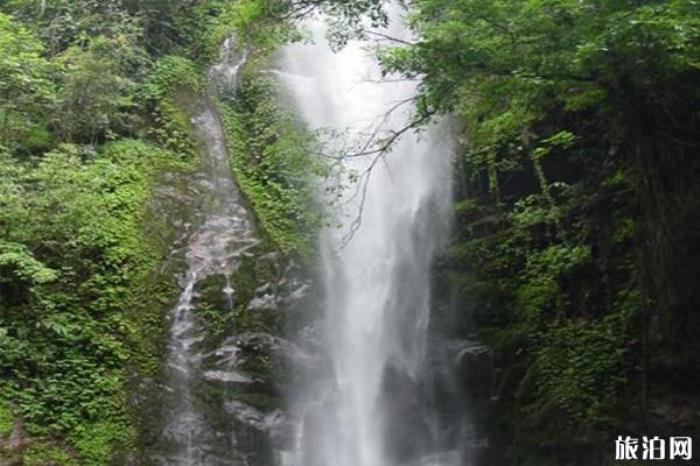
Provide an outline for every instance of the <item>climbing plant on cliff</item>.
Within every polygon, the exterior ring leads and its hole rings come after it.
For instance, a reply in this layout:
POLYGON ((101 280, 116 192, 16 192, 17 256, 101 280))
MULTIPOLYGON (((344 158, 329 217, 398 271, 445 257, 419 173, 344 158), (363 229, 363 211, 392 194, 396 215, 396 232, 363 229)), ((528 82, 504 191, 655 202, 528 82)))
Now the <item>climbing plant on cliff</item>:
POLYGON ((314 154, 314 136, 301 122, 294 113, 279 103, 282 96, 273 80, 259 72, 260 63, 250 63, 243 72, 238 91, 233 99, 219 102, 230 148, 231 162, 239 183, 251 202, 264 229, 283 252, 295 254, 305 259, 310 258, 316 232, 325 219, 322 210, 316 198, 311 181, 314 177, 320 180, 329 170, 314 154))

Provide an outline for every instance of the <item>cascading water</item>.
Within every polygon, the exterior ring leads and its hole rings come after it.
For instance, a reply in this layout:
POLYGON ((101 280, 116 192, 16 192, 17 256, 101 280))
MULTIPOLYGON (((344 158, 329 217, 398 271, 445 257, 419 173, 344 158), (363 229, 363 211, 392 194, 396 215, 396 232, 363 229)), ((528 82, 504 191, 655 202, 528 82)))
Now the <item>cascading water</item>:
MULTIPOLYGON (((202 379, 202 361, 204 356, 199 345, 202 339, 202 333, 193 314, 193 302, 198 284, 211 275, 222 275, 226 284, 222 290, 232 311, 235 298, 235 290, 230 277, 239 268, 241 256, 259 242, 252 219, 233 180, 229 166, 222 128, 215 112, 207 102, 201 102, 201 111, 192 121, 202 145, 202 167, 196 177, 198 197, 195 202, 196 226, 184 236, 184 256, 187 269, 181 284, 183 290, 177 303, 170 315, 171 325, 167 346, 165 373, 166 391, 162 409, 167 413, 164 427, 157 444, 150 452, 150 462, 170 466, 200 466, 241 464, 216 453, 223 448, 216 446, 221 434, 212 427, 197 404, 197 385, 202 379)), ((235 75, 244 58, 233 54, 231 41, 227 41, 222 48, 222 62, 211 69, 212 85, 229 87, 235 85, 235 75)))
MULTIPOLYGON (((347 190, 335 219, 346 228, 326 230, 321 241, 325 309, 322 350, 330 359, 328 368, 306 377, 293 404, 294 415, 299 419, 297 451, 282 462, 296 466, 330 466, 461 465, 470 463, 460 444, 468 428, 460 420, 447 427, 436 411, 431 386, 436 371, 431 371, 428 347, 431 300, 431 265, 435 254, 447 236, 450 198, 450 147, 441 124, 421 134, 406 133, 389 152, 380 158, 373 154, 345 159, 346 169, 359 175, 359 185, 347 190), (355 223, 357 227, 348 242, 348 225, 355 223)), ((372 54, 360 43, 351 43, 338 53, 333 53, 323 40, 322 21, 308 23, 316 39, 315 44, 293 45, 283 50, 280 76, 308 123, 314 128, 329 128, 362 138, 372 134, 391 137, 391 132, 406 125, 411 105, 396 105, 416 94, 416 88, 410 82, 384 83, 372 54)), ((398 26, 387 32, 396 38, 406 34, 398 26)))

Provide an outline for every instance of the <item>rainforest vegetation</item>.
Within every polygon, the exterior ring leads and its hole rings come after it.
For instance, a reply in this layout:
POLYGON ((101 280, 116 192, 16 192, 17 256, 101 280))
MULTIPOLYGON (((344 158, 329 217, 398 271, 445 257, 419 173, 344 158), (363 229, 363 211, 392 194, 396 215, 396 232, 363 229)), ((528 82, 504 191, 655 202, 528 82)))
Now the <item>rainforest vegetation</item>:
MULTIPOLYGON (((530 465, 603 464, 610 459, 613 438, 622 433, 699 434, 700 296, 696 284, 700 265, 700 0, 415 0, 405 3, 406 20, 416 35, 412 41, 367 31, 387 21, 386 4, 373 0, 8 0, 0 2, 0 464, 49 465, 138 464, 138 414, 129 406, 133 374, 154 374, 162 361, 163 312, 172 303, 176 283, 157 272, 173 239, 149 214, 148 201, 163 172, 188 172, 196 165, 199 147, 190 124, 192 96, 207 95, 206 70, 217 57, 220 44, 231 34, 249 54, 236 95, 215 98, 224 125, 234 173, 270 243, 285 254, 313 263, 313 235, 325 220, 311 206, 310 177, 323 176, 328 166, 309 157, 314 136, 300 127, 265 69, 281 44, 305 39, 302 18, 320 10, 329 16, 331 41, 338 48, 356 36, 375 40, 378 59, 387 76, 419 82, 409 131, 418 131, 438 115, 450 117, 457 140, 453 240, 436 265, 439 288, 456 294, 450 336, 478 338, 492 348, 494 372, 487 395, 477 405, 480 429, 494 448, 486 464, 530 465)), ((378 140, 378 155, 392 147, 378 140)))

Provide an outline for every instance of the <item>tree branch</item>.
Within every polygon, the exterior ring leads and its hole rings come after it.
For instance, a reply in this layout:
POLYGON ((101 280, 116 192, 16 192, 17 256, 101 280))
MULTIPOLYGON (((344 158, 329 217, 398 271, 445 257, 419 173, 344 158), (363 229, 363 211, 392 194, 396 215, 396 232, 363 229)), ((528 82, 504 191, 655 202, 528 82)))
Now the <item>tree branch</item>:
POLYGON ((374 31, 366 31, 367 35, 378 37, 389 41, 411 46, 413 46, 417 43, 408 41, 386 34, 374 31))

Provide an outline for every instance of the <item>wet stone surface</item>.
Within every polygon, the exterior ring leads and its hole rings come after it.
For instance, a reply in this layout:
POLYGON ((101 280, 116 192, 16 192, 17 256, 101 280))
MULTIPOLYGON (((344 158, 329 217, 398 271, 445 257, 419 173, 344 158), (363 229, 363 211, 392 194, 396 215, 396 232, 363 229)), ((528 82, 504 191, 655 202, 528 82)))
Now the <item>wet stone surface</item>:
POLYGON ((163 177, 166 184, 155 193, 153 204, 156 212, 170 212, 160 220, 171 231, 180 231, 180 236, 173 239, 171 258, 164 272, 179 270, 181 294, 167 318, 169 326, 162 379, 142 381, 142 391, 150 393, 139 402, 154 420, 144 423, 142 436, 147 464, 185 466, 212 465, 272 465, 276 451, 289 443, 284 414, 281 410, 290 358, 304 358, 301 351, 282 337, 284 315, 306 298, 309 285, 293 275, 294 269, 259 238, 253 218, 232 179, 219 176, 207 179, 206 173, 229 173, 216 116, 206 112, 195 121, 204 143, 206 159, 201 173, 188 176, 169 173, 163 177))
MULTIPOLYGON (((171 245, 169 255, 160 273, 177 275, 181 291, 166 319, 167 333, 161 377, 141 381, 131 402, 142 417, 141 438, 144 464, 170 466, 224 466, 273 464, 278 451, 289 443, 282 400, 288 380, 289 357, 303 357, 301 350, 282 338, 284 316, 302 305, 310 288, 294 266, 276 252, 258 231, 254 216, 232 177, 221 124, 213 107, 203 98, 196 103, 191 121, 201 144, 201 167, 194 173, 164 173, 149 206, 150 227, 161 233, 158 240, 171 245)), ((234 53, 228 40, 222 51, 222 62, 211 70, 216 87, 234 86, 237 71, 246 55, 234 53)))

